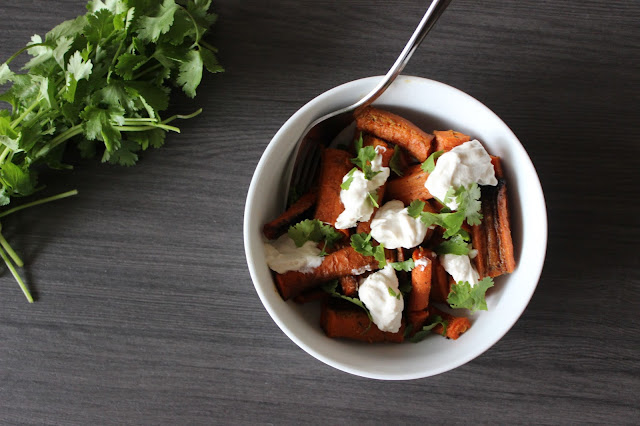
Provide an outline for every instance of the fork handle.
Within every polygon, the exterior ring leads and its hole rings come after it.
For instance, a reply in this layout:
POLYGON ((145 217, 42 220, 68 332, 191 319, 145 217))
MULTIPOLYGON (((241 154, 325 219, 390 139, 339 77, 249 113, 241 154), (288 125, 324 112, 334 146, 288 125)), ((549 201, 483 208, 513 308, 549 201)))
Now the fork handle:
POLYGON ((399 56, 382 81, 370 92, 355 105, 356 111, 363 109, 372 103, 388 88, 402 71, 412 55, 447 7, 452 0, 433 0, 431 4, 399 56))

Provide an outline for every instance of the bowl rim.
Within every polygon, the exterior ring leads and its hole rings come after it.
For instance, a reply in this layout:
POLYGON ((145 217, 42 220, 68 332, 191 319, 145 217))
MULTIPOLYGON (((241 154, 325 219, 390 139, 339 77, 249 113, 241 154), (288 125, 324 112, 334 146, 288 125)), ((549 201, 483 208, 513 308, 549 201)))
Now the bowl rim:
POLYGON ((435 85, 447 90, 455 92, 477 106, 484 109, 502 124, 508 134, 517 143, 513 148, 519 151, 519 155, 532 170, 536 181, 527 183, 536 190, 537 203, 545 214, 539 218, 541 227, 537 234, 540 252, 533 267, 536 272, 530 279, 535 282, 521 298, 521 304, 510 324, 484 341, 482 346, 460 358, 455 362, 444 366, 431 368, 429 372, 409 372, 401 374, 382 374, 363 369, 351 368, 315 350, 302 341, 280 317, 268 300, 265 291, 258 283, 259 278, 255 266, 255 260, 251 251, 252 237, 248 231, 252 222, 251 213, 256 192, 260 187, 257 179, 272 153, 278 146, 287 142, 277 142, 293 126, 300 117, 318 104, 351 86, 370 82, 372 87, 384 76, 379 75, 361 78, 347 82, 332 88, 320 94, 305 104, 286 120, 269 142, 259 161, 253 174, 246 198, 243 222, 243 240, 248 268, 255 289, 264 307, 278 327, 298 346, 313 357, 338 370, 363 377, 384 380, 404 380, 424 378, 443 373, 463 365, 481 355, 501 339, 516 323, 528 305, 540 280, 546 256, 548 237, 548 223, 546 203, 537 171, 522 144, 505 122, 487 106, 462 90, 438 81, 422 77, 405 75, 398 76, 398 80, 407 79, 435 85))

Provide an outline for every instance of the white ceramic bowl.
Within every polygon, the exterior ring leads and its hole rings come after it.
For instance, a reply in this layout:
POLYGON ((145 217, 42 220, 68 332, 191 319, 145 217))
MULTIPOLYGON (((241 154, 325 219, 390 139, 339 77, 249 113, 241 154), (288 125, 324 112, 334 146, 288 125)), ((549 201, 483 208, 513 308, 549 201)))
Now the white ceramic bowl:
POLYGON ((477 357, 498 341, 515 323, 526 307, 535 289, 541 273, 546 252, 547 230, 546 208, 539 179, 528 155, 516 137, 501 119, 481 103, 463 92, 442 83, 418 77, 401 76, 374 104, 404 116, 425 130, 452 129, 462 132, 480 140, 491 154, 502 157, 510 200, 513 238, 517 265, 515 272, 495 279, 496 284, 487 296, 488 311, 481 311, 471 317, 472 327, 456 341, 433 335, 419 343, 389 344, 370 344, 327 338, 319 325, 319 308, 317 304, 299 305, 291 301, 284 302, 276 290, 271 273, 265 262, 261 231, 263 225, 281 212, 286 184, 283 180, 283 175, 297 139, 306 126, 315 118, 353 103, 369 92, 382 77, 370 77, 350 82, 325 92, 305 105, 288 120, 271 140, 256 169, 247 196, 244 220, 244 243, 249 270, 256 290, 264 306, 281 330, 300 347, 316 358, 342 371, 369 378, 397 380, 427 377, 453 369, 477 357))

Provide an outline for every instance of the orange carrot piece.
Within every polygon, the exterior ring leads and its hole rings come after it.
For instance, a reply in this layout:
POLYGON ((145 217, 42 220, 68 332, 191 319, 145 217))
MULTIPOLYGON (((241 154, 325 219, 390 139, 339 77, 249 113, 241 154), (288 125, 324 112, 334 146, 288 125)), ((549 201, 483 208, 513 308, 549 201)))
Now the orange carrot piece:
POLYGON ((408 167, 404 175, 388 181, 386 185, 385 200, 401 200, 405 205, 409 205, 414 200, 421 200, 425 201, 434 198, 424 186, 429 175, 423 171, 419 164, 408 167))
POLYGON ((350 297, 357 297, 358 284, 357 279, 353 275, 344 276, 339 278, 339 282, 341 286, 343 294, 350 297))
MULTIPOLYGON (((329 148, 323 151, 322 158, 322 162, 316 209, 314 218, 334 226, 338 217, 344 209, 344 207, 340 199, 340 195, 342 180, 345 175, 354 167, 350 160, 351 156, 347 151, 329 148)), ((348 236, 349 234, 348 230, 338 230, 348 236)))
POLYGON ((356 124, 357 128, 372 134, 380 138, 398 145, 402 147, 420 162, 424 162, 432 151, 432 147, 433 135, 426 133, 409 121, 397 115, 390 112, 371 107, 368 107, 358 113, 356 117, 356 124))
POLYGON ((499 157, 492 157, 492 161, 498 182, 498 186, 481 186, 482 211, 483 216, 482 223, 471 228, 472 245, 479 252, 473 262, 481 278, 487 277, 494 277, 514 271, 516 265, 510 227, 509 212, 506 183, 503 177, 501 162, 499 157))
POLYGON ((271 240, 278 238, 286 228, 293 224, 299 217, 314 206, 317 200, 317 189, 313 188, 305 194, 278 217, 272 221, 264 225, 263 230, 265 237, 271 240))
MULTIPOLYGON (((467 331, 471 326, 469 319, 465 317, 457 317, 431 306, 429 310, 431 316, 439 315, 447 324, 445 337, 455 340, 459 338, 461 334, 467 331)), ((439 324, 432 329, 432 333, 443 335, 444 327, 439 324)))
POLYGON ((322 264, 309 273, 303 273, 296 271, 290 271, 283 274, 275 274, 276 281, 276 285, 281 295, 284 300, 294 297, 306 290, 316 287, 322 283, 348 275, 353 275, 353 270, 378 270, 378 262, 371 256, 365 256, 355 251, 352 247, 349 246, 329 254, 323 260, 322 264))
POLYGON ((430 291, 431 291, 433 261, 435 257, 434 253, 419 246, 413 253, 413 258, 414 262, 424 261, 428 262, 426 266, 416 266, 411 272, 412 289, 409 295, 406 308, 410 311, 420 311, 428 308, 430 291))
POLYGON ((398 332, 394 333, 381 331, 375 324, 370 321, 365 311, 347 302, 336 299, 331 299, 324 303, 322 309, 320 322, 323 329, 328 337, 337 338, 344 338, 372 343, 377 342, 386 342, 401 343, 404 339, 404 331, 405 327, 404 318, 398 332))
POLYGON ((455 147, 464 143, 470 141, 470 136, 451 130, 445 131, 434 131, 435 139, 435 147, 434 151, 449 151, 455 147))
POLYGON ((446 303, 449 294, 451 289, 451 283, 449 279, 449 276, 437 257, 433 262, 431 290, 430 295, 430 301, 441 303, 446 303))

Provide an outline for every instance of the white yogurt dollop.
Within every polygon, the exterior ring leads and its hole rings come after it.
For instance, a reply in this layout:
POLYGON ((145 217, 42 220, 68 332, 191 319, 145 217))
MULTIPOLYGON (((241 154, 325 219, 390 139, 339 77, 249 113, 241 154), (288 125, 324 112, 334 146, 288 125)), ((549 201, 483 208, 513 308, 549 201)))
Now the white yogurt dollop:
POLYGON ((358 290, 359 297, 371 314, 372 320, 381 331, 396 332, 400 329, 403 309, 404 305, 403 298, 398 288, 398 280, 394 270, 391 265, 388 265, 381 270, 370 275, 360 283, 358 290), (389 289, 390 288, 400 297, 395 297, 390 294, 389 289))
POLYGON ((414 218, 410 216, 402 201, 394 200, 386 203, 377 211, 375 216, 371 223, 371 235, 377 241, 384 244, 385 248, 394 249, 401 247, 409 249, 417 246, 423 242, 428 228, 423 223, 419 218, 414 218))
POLYGON ((288 271, 298 271, 304 273, 309 272, 322 264, 324 258, 319 256, 321 252, 316 243, 312 241, 308 241, 300 247, 297 247, 294 241, 286 234, 275 240, 264 243, 267 264, 269 268, 278 273, 282 274, 288 271))
MULTIPOLYGON (((473 183, 495 186, 497 185, 494 168, 489 155, 478 140, 473 140, 455 147, 438 158, 435 168, 426 180, 425 185, 430 194, 442 201, 443 201, 450 186, 453 186, 455 190, 461 186, 466 187, 473 183)), ((456 210, 458 206, 456 200, 451 200, 446 205, 453 210, 456 210)))
POLYGON ((473 287, 479 280, 479 274, 470 262, 470 257, 467 255, 462 255, 446 254, 441 256, 440 257, 440 261, 445 270, 452 276, 456 283, 463 281, 467 281, 473 287))
POLYGON ((341 201, 344 206, 344 211, 338 216, 335 226, 338 229, 347 229, 356 226, 357 222, 368 221, 373 213, 373 206, 369 198, 369 193, 375 193, 379 187, 385 183, 390 174, 390 168, 382 166, 382 156, 380 153, 386 150, 383 146, 378 146, 375 150, 377 154, 371 164, 371 168, 373 172, 381 172, 374 176, 369 180, 365 179, 364 173, 360 170, 355 171, 350 175, 348 174, 343 177, 343 183, 349 179, 353 178, 347 190, 341 189, 340 196, 341 201))

